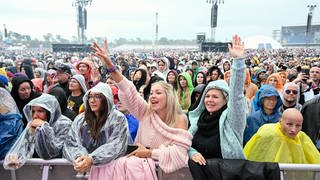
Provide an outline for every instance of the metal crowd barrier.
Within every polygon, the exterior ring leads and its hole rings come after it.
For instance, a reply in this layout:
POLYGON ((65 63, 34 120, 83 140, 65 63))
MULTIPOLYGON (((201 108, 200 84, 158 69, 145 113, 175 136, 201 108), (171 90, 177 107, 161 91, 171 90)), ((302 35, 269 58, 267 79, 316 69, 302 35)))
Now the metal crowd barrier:
POLYGON ((279 163, 279 167, 281 171, 280 174, 281 180, 320 180, 320 164, 289 164, 279 163))
MULTIPOLYGON (((3 167, 3 163, 4 162, 0 161, 0 180, 40 180, 84 180, 88 178, 88 174, 80 174, 74 171, 73 167, 71 163, 65 159, 54 159, 50 160, 36 159, 29 159, 20 169, 16 170, 5 170, 3 167)), ((320 180, 320 164, 285 164, 279 163, 280 170, 280 174, 281 180, 320 180)), ((162 171, 158 166, 157 168, 157 174, 159 180, 175 179, 191 180, 192 178, 189 168, 183 168, 175 172, 167 174, 162 171)))
POLYGON ((0 165, 1 165, 0 170, 0 179, 3 180, 33 180, 31 179, 40 180, 38 179, 45 180, 59 180, 88 179, 86 178, 88 177, 83 174, 78 174, 76 171, 75 172, 71 163, 65 159, 59 159, 45 160, 38 158, 34 158, 26 161, 26 162, 22 167, 17 170, 5 170, 3 167, 3 163, 1 160, 0 165))

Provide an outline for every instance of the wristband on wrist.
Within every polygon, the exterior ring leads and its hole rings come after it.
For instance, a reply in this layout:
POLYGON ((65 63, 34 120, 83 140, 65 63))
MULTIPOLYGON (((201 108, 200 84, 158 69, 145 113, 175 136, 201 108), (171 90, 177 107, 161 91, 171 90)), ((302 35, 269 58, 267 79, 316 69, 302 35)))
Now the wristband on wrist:
POLYGON ((111 68, 107 68, 107 72, 109 73, 113 73, 116 69, 117 68, 113 65, 111 68))

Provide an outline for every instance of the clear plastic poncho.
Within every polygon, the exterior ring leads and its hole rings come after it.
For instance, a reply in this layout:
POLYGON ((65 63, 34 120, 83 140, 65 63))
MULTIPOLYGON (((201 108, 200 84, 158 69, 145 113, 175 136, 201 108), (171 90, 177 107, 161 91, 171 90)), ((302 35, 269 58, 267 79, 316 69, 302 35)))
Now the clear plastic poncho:
POLYGON ((23 126, 22 117, 13 98, 7 90, 3 88, 0 88, 0 160, 3 160, 7 152, 13 145, 15 141, 16 141, 23 130, 23 126))
POLYGON ((77 158, 77 157, 85 155, 92 157, 94 165, 97 165, 111 162, 113 160, 121 156, 126 152, 128 141, 128 127, 127 123, 126 118, 123 114, 114 108, 113 97, 111 90, 109 86, 103 83, 99 83, 88 91, 84 96, 83 100, 85 104, 91 91, 95 92, 99 92, 106 97, 108 103, 104 105, 108 107, 109 114, 105 123, 101 129, 99 137, 96 141, 91 137, 90 132, 90 128, 86 122, 85 119, 84 113, 78 115, 73 122, 66 141, 64 145, 63 152, 64 157, 73 163, 77 158))
POLYGON ((13 146, 9 151, 6 156, 3 164, 5 169, 17 169, 24 165, 27 159, 32 158, 35 152, 40 158, 49 159, 62 157, 62 150, 64 141, 72 123, 70 119, 62 115, 59 104, 55 97, 51 95, 47 94, 43 94, 39 97, 34 99, 27 104, 24 108, 24 113, 29 123, 13 146), (34 135, 30 134, 29 128, 32 115, 31 112, 31 106, 39 106, 50 112, 50 116, 46 116, 50 118, 40 127, 37 127, 34 135))

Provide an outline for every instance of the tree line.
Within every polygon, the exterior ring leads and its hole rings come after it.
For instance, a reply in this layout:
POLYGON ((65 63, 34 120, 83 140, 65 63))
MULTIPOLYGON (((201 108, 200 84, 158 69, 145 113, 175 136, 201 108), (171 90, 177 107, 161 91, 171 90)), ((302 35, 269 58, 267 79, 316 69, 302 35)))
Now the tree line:
MULTIPOLYGON (((74 36, 70 39, 65 38, 60 35, 55 35, 51 33, 46 33, 48 34, 43 35, 43 39, 33 38, 29 35, 21 34, 17 32, 9 31, 8 33, 8 37, 4 38, 2 31, 0 37, 0 42, 1 42, 7 45, 22 46, 29 48, 37 48, 41 46, 45 48, 50 48, 52 44, 56 43, 67 44, 79 44, 78 37, 74 36)), ((153 44, 154 40, 148 40, 138 37, 134 39, 133 38, 129 39, 121 37, 110 42, 109 41, 110 46, 116 47, 121 45, 128 44, 137 44, 141 45, 146 44, 153 44)), ((165 37, 161 37, 156 43, 159 45, 187 45, 196 44, 196 40, 173 39, 169 39, 165 37)), ((105 37, 99 37, 87 38, 85 35, 84 40, 84 44, 89 44, 94 41, 99 43, 103 43, 105 37)))

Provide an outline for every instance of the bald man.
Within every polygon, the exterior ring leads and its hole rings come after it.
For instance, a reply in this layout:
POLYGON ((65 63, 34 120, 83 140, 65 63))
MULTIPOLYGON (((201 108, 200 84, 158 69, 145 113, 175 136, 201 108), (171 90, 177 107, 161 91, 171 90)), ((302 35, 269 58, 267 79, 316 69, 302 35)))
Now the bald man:
POLYGON ((295 163, 320 164, 320 154, 314 145, 311 140, 305 133, 301 131, 303 121, 303 117, 297 109, 293 108, 289 108, 284 111, 282 117, 278 123, 266 124, 260 127, 256 134, 251 138, 244 148, 244 152, 248 160, 263 162, 295 163))
POLYGON ((280 129, 283 134, 284 135, 294 140, 296 136, 301 130, 303 121, 303 117, 302 115, 297 109, 293 108, 289 108, 283 112, 282 118, 279 121, 281 129, 280 127, 280 129))

